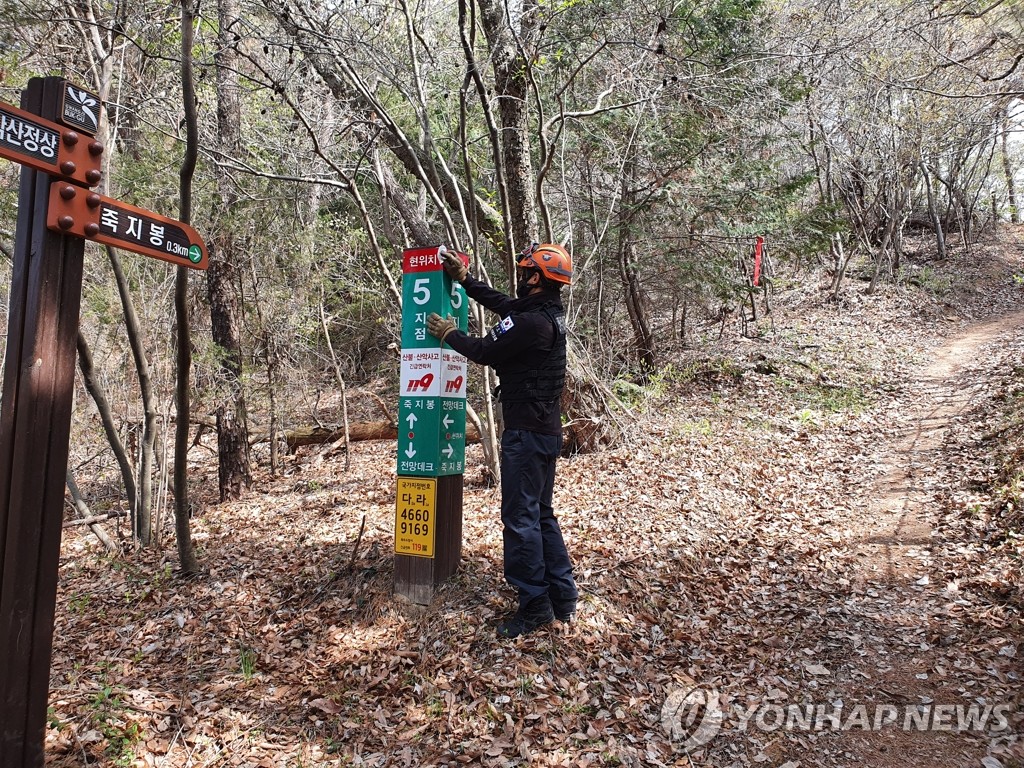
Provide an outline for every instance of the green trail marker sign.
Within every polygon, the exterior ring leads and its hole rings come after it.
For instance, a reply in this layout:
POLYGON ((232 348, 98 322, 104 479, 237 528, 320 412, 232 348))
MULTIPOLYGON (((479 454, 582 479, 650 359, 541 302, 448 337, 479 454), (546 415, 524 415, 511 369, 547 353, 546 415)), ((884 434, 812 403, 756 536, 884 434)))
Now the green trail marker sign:
MULTIPOLYGON (((395 592, 423 605, 430 602, 434 587, 453 574, 461 558, 462 478, 465 468, 467 359, 428 333, 426 324, 429 313, 454 317, 459 330, 468 328, 468 299, 463 288, 446 274, 442 266, 443 247, 409 249, 403 253, 403 313, 401 361, 400 368, 395 537, 395 592)), ((468 257, 459 255, 468 265, 468 257)))
POLYGON ((465 459, 467 360, 426 332, 426 318, 431 313, 454 317, 459 328, 465 330, 468 324, 468 300, 463 288, 446 274, 442 267, 438 247, 406 250, 403 259, 403 317, 399 404, 398 475, 434 477, 463 474, 465 459))

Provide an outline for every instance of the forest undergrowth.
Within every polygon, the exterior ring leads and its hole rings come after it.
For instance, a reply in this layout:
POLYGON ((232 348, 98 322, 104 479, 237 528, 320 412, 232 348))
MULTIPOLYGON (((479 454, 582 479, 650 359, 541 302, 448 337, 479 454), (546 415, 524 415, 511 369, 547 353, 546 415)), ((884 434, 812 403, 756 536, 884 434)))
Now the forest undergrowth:
POLYGON ((339 450, 303 449, 286 458, 278 478, 259 470, 254 488, 239 502, 215 504, 216 469, 211 451, 193 450, 198 515, 192 520, 203 575, 187 581, 176 576, 173 546, 108 556, 86 530, 69 529, 63 543, 47 740, 48 765, 192 766, 679 765, 752 766, 1021 766, 1021 509, 1024 488, 1024 332, 1014 328, 977 352, 961 372, 984 389, 944 432, 941 450, 915 458, 927 480, 926 537, 898 544, 887 570, 860 545, 869 537, 878 482, 918 412, 920 370, 937 348, 978 322, 1024 310, 1023 266, 1015 234, 940 263, 915 264, 873 296, 851 280, 836 303, 827 299, 826 276, 810 271, 776 285, 773 313, 756 338, 743 338, 733 326, 678 351, 633 404, 637 417, 615 449, 560 461, 555 500, 583 593, 578 618, 513 642, 496 639, 493 626, 513 600, 502 578, 498 490, 484 485, 480 447, 468 447, 462 567, 426 609, 405 604, 391 595, 396 445, 389 442, 353 443, 349 470, 339 450), (900 729, 906 709, 971 703, 1000 708, 985 728, 900 729), (690 689, 714 693, 715 702, 690 716, 715 730, 704 743, 685 743, 665 702, 690 689), (842 712, 838 726, 786 718, 822 711, 842 712), (899 708, 898 719, 871 727, 880 705, 899 708), (867 726, 853 718, 859 705, 868 713, 867 726))

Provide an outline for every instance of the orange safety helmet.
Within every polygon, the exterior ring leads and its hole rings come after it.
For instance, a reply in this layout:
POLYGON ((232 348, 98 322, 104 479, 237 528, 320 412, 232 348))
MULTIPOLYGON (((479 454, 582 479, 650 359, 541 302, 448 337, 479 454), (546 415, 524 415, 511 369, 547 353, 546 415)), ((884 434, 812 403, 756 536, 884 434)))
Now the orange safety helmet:
POLYGON ((536 269, 549 281, 562 284, 569 285, 573 274, 573 270, 571 258, 567 250, 562 245, 546 243, 532 246, 523 253, 517 265, 518 268, 536 269))

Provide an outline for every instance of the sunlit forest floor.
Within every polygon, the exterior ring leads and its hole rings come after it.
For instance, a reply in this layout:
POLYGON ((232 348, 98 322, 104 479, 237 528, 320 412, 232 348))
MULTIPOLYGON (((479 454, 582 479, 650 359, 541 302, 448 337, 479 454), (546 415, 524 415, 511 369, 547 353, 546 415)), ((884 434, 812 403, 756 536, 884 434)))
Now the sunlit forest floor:
POLYGON ((395 444, 354 443, 349 470, 339 449, 300 448, 273 478, 262 467, 243 501, 215 504, 216 467, 210 450, 193 451, 197 501, 193 526, 204 574, 192 580, 179 579, 169 526, 157 549, 108 557, 86 530, 67 530, 62 553, 47 740, 48 765, 195 766, 605 766, 1021 766, 1022 530, 1018 501, 1024 390, 1024 266, 1015 232, 944 262, 911 262, 899 281, 866 296, 862 280, 847 281, 838 303, 827 300, 827 276, 811 271, 776 281, 772 314, 753 339, 716 326, 672 354, 659 376, 627 404, 634 412, 622 442, 612 450, 560 462, 555 499, 583 593, 578 619, 512 642, 495 638, 494 623, 513 603, 502 577, 498 490, 484 485, 480 448, 468 448, 462 568, 427 609, 392 597, 395 444))

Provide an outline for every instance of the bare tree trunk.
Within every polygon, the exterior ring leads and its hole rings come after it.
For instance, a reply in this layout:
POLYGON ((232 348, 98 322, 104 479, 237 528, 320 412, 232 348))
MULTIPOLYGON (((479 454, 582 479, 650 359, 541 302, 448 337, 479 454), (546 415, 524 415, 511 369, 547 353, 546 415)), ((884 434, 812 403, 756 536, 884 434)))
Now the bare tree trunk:
POLYGON ((619 267, 624 289, 626 306, 634 333, 637 358, 646 373, 654 371, 656 364, 653 335, 651 331, 635 265, 635 245, 631 242, 620 243, 619 252, 619 267))
POLYGON ((879 278, 881 274, 881 267, 884 261, 889 258, 889 249, 897 219, 896 215, 891 212, 887 219, 882 240, 875 259, 874 269, 867 293, 872 294, 876 291, 879 278))
MULTIPOLYGON (((499 443, 500 439, 500 426, 496 415, 500 412, 495 406, 495 399, 493 394, 495 378, 493 371, 488 367, 484 366, 482 371, 483 381, 484 407, 486 422, 482 422, 479 416, 469 405, 467 400, 467 416, 475 425, 482 436, 481 440, 486 462, 491 479, 496 485, 500 485, 501 480, 499 443)), ((477 304, 472 310, 479 326, 484 327, 484 308, 477 304)))
POLYGON ((566 421, 563 427, 563 455, 578 453, 592 453, 615 443, 621 434, 623 427, 608 404, 613 401, 622 413, 633 419, 633 414, 593 373, 579 356, 571 344, 568 350, 569 361, 565 388, 561 400, 561 409, 566 421))
POLYGON ((324 309, 323 297, 321 294, 319 305, 319 314, 322 328, 331 358, 336 377, 342 397, 343 434, 345 450, 345 471, 350 470, 350 459, 351 453, 347 393, 346 385, 330 336, 328 323, 324 309))
MULTIPOLYGON (((176 350, 176 379, 175 398, 177 419, 175 433, 173 482, 176 538, 179 561, 183 572, 189 574, 199 572, 199 565, 195 555, 190 528, 187 457, 189 445, 190 381, 191 357, 190 325, 188 311, 188 268, 177 266, 175 280, 176 350)), ((191 55, 193 40, 194 11, 191 0, 181 0, 181 73, 187 141, 179 179, 180 210, 179 218, 186 223, 190 220, 192 191, 191 186, 198 155, 198 125, 191 55)))
POLYGON ((949 178, 944 178, 933 166, 932 171, 935 178, 943 185, 947 193, 947 208, 945 217, 948 223, 951 216, 955 217, 956 222, 960 229, 961 239, 965 248, 970 250, 972 221, 974 216, 972 208, 963 191, 957 184, 957 176, 953 170, 948 174, 949 178))
POLYGON ((1010 103, 1006 104, 1002 117, 1001 126, 1001 142, 1002 168, 1007 189, 1008 202, 1010 210, 1011 223, 1020 224, 1020 214, 1017 202, 1015 177, 1011 163, 1008 142, 1008 136, 1010 132, 1010 103))
MULTIPOLYGON (((473 52, 473 19, 469 20, 467 29, 467 4, 471 14, 476 7, 465 0, 459 0, 459 16, 460 34, 467 65, 467 72, 460 95, 460 113, 459 126, 464 174, 469 198, 475 198, 474 174, 469 151, 469 141, 467 123, 467 96, 470 80, 476 85, 491 143, 492 156, 496 159, 501 155, 497 129, 486 95, 486 91, 473 52)), ((493 372, 488 366, 482 366, 484 406, 486 417, 486 429, 479 416, 467 400, 466 405, 467 418, 483 437, 482 445, 486 467, 491 480, 497 486, 501 481, 498 423, 496 424, 493 391, 493 372)), ((503 175, 499 173, 497 179, 503 212, 502 217, 506 243, 511 241, 511 225, 508 214, 508 192, 503 175)), ((471 251, 479 254, 480 230, 474 217, 470 222, 471 251)), ((479 325, 483 327, 483 307, 477 305, 469 311, 479 325)), ((482 265, 477 264, 478 271, 482 271, 482 265)))
POLYGON ((511 222, 513 240, 507 244, 505 269, 511 285, 514 281, 516 253, 527 245, 537 236, 536 200, 530 147, 527 103, 528 81, 526 70, 531 64, 525 58, 523 48, 531 44, 537 32, 537 7, 534 0, 524 0, 519 19, 520 29, 513 30, 507 2, 500 0, 478 0, 483 30, 488 41, 495 78, 502 152, 501 167, 508 189, 508 216, 511 222))
MULTIPOLYGON (((458 239, 448 210, 465 211, 467 220, 475 221, 484 235, 494 243, 503 239, 501 215, 482 197, 468 198, 456 177, 448 172, 438 173, 434 157, 423 147, 414 145, 403 132, 402 122, 391 115, 388 108, 356 73, 356 68, 349 59, 349 50, 346 44, 319 33, 320 22, 310 10, 309 4, 295 0, 270 0, 264 5, 275 14, 285 30, 306 54, 309 61, 336 98, 364 114, 368 122, 372 123, 380 140, 409 173, 423 183, 423 191, 435 205, 438 216, 444 220, 445 231, 454 247, 458 239)), ((359 189, 352 183, 348 191, 356 198, 359 189)), ((360 212, 373 237, 371 227, 362 208, 360 212)), ((338 174, 349 182, 353 181, 343 173, 338 174)))
MULTIPOLYGON (((143 447, 137 484, 131 462, 117 432, 110 406, 96 375, 91 350, 80 329, 77 340, 79 366, 85 386, 95 403, 108 441, 122 476, 128 501, 133 534, 144 546, 151 542, 151 474, 156 415, 147 363, 141 341, 141 330, 127 284, 114 251, 108 245, 107 252, 114 270, 129 338, 140 382, 145 417, 143 447)), ((96 23, 96 6, 91 3, 68 6, 68 10, 87 45, 94 85, 102 102, 110 102, 116 57, 118 31, 96 23)), ((97 139, 104 147, 114 147, 116 143, 111 134, 108 110, 101 110, 97 139)), ((98 191, 106 191, 107 179, 111 178, 116 153, 105 154, 105 178, 98 191)), ((74 497, 78 492, 69 473, 69 489, 74 497)))
MULTIPOLYGON (((390 205, 394 207, 409 231, 409 235, 413 242, 425 245, 439 243, 442 238, 432 230, 427 222, 414 207, 395 178, 393 173, 389 167, 380 161, 379 152, 374 151, 374 166, 375 176, 382 195, 390 205)), ((401 249, 405 244, 398 240, 393 240, 389 237, 395 249, 401 249)), ((400 297, 400 292, 396 289, 392 294, 400 297)))
POLYGON ((121 473, 132 519, 135 520, 135 510, 138 500, 133 468, 118 434, 109 403, 96 376, 92 354, 84 335, 79 329, 77 343, 79 366, 86 389, 95 402, 105 434, 121 473))
POLYGON ((946 244, 940 216, 939 216, 932 188, 931 176, 928 167, 924 161, 921 161, 920 166, 923 176, 927 196, 929 215, 932 224, 936 239, 937 255, 940 260, 945 260, 947 256, 946 244))
POLYGON ((654 343, 635 264, 635 246, 632 232, 635 198, 636 165, 628 160, 623 170, 622 189, 619 206, 618 266, 625 296, 625 303, 634 333, 637 357, 646 375, 655 370, 655 360, 654 343))
POLYGON ((271 477, 277 477, 279 463, 278 418, 278 410, 276 393, 277 375, 280 363, 277 338, 270 328, 270 324, 263 310, 263 298, 260 279, 255 260, 249 259, 249 274, 253 299, 252 305, 255 313, 265 360, 265 367, 267 375, 267 394, 269 406, 270 462, 271 477))
POLYGON ((270 468, 272 477, 277 477, 280 459, 279 454, 279 443, 278 439, 279 425, 278 409, 276 395, 277 375, 279 362, 276 343, 268 332, 266 341, 268 350, 267 368, 268 378, 269 420, 269 427, 271 439, 270 450, 270 468))
POLYGON ((107 254, 114 273, 124 315, 127 333, 137 372, 144 413, 143 436, 138 472, 138 497, 133 520, 133 534, 144 547, 152 542, 152 505, 153 469, 158 415, 147 358, 142 340, 142 331, 126 279, 119 260, 113 249, 107 246, 107 254))
MULTIPOLYGON (((231 216, 238 202, 234 185, 227 171, 221 171, 218 180, 221 207, 218 225, 211 248, 207 285, 211 316, 211 332, 220 356, 224 390, 218 393, 217 419, 219 486, 221 500, 237 499, 251 483, 247 416, 242 378, 242 356, 236 249, 231 216)), ((239 12, 236 0, 218 0, 218 45, 215 57, 217 84, 217 118, 220 149, 228 157, 238 156, 241 146, 241 112, 238 70, 239 12)))
MULTIPOLYGON (((471 79, 475 86, 480 101, 482 114, 487 128, 496 170, 496 184, 498 188, 505 247, 512 250, 514 239, 510 213, 509 191, 501 160, 501 144, 499 130, 492 111, 488 96, 488 89, 484 82, 474 52, 475 33, 476 29, 475 4, 472 0, 458 0, 460 36, 467 67, 467 79, 471 79)), ((474 215, 470 220, 473 233, 474 251, 479 252, 479 234, 480 224, 474 215)), ((466 160, 466 176, 470 200, 475 199, 470 169, 466 160)), ((467 158, 469 142, 464 139, 462 143, 464 154, 467 158)), ((465 94, 460 98, 460 109, 465 113, 465 94)), ((460 118, 460 128, 465 128, 464 114, 460 118)))
MULTIPOLYGON (((89 520, 92 516, 87 505, 84 500, 81 493, 76 484, 70 469, 68 469, 66 475, 66 483, 72 498, 73 505, 83 521, 89 520)), ((88 524, 90 529, 108 552, 112 552, 117 551, 117 546, 97 523, 83 523, 88 524)))
POLYGON ((904 231, 906 219, 906 211, 910 208, 911 190, 916 169, 910 171, 909 182, 901 188, 897 205, 894 211, 895 222, 892 236, 893 260, 893 272, 898 273, 901 267, 901 263, 904 253, 903 247, 904 239, 904 231))
POLYGON ((835 233, 830 242, 830 250, 832 254, 834 267, 833 278, 830 288, 830 296, 833 301, 838 300, 841 284, 846 272, 851 256, 844 253, 842 238, 841 234, 835 233))

